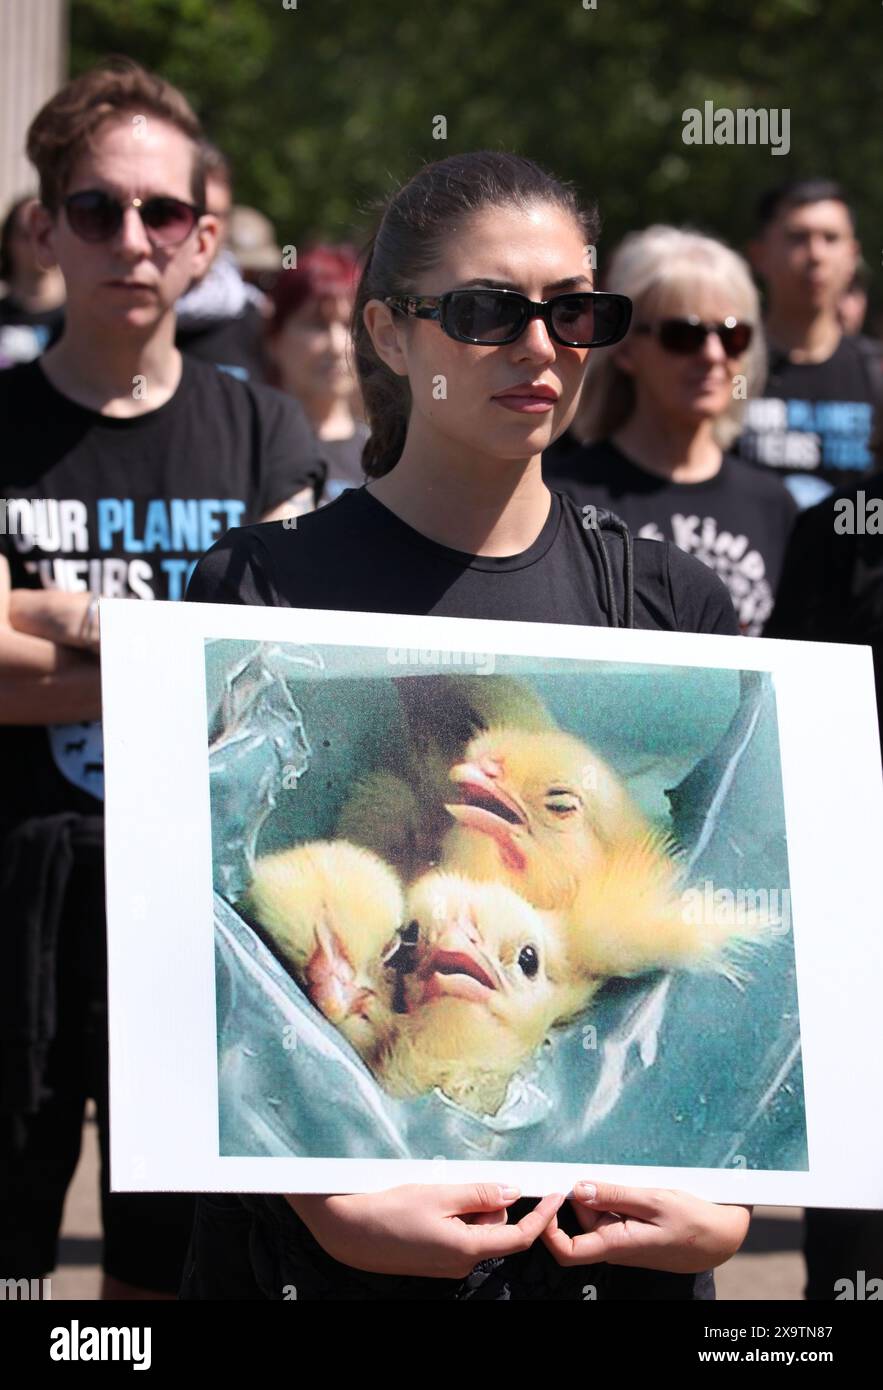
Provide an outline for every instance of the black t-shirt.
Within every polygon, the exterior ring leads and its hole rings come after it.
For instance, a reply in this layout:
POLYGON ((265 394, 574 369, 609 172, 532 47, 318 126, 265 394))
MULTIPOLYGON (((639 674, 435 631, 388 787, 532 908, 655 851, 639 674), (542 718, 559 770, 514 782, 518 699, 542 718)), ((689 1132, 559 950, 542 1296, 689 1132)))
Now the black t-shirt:
MULTIPOLYGON (((53 588, 143 599, 181 600, 198 557, 230 527, 253 521, 307 485, 320 489, 326 472, 320 448, 299 404, 278 392, 241 383, 214 367, 184 358, 180 383, 171 398, 156 410, 126 419, 105 416, 75 403, 52 387, 38 361, 0 372, 0 427, 8 446, 0 475, 0 497, 6 499, 5 526, 0 528, 0 552, 9 562, 12 588, 53 588)), ((103 795, 103 759, 100 722, 71 725, 0 727, 0 759, 4 768, 0 826, 32 816, 66 810, 99 814, 103 795)))
MULTIPOLYGON (((589 545, 580 510, 567 498, 553 491, 548 518, 533 544, 520 554, 506 557, 473 556, 422 537, 363 487, 347 491, 334 502, 299 519, 291 530, 278 521, 236 529, 218 541, 196 566, 186 594, 187 600, 358 611, 533 621, 609 626, 609 618, 596 551, 589 545)), ((641 628, 736 634, 738 630, 726 590, 715 576, 673 546, 637 539, 634 544, 635 627, 641 628)), ((602 532, 613 562, 619 612, 623 611, 621 539, 613 530, 602 532)))
POLYGON ((747 401, 743 432, 734 447, 742 459, 780 473, 801 507, 814 504, 834 488, 853 487, 874 468, 869 443, 874 407, 883 394, 883 368, 881 364, 881 346, 870 339, 844 336, 830 358, 821 363, 795 363, 784 353, 771 347, 767 380, 762 395, 747 401))
POLYGON ((635 536, 671 541, 716 571, 729 590, 743 634, 757 637, 770 613, 789 535, 798 507, 779 479, 750 467, 727 453, 715 478, 693 483, 673 482, 647 472, 609 441, 581 447, 567 436, 562 445, 557 442, 543 455, 543 472, 548 485, 568 494, 580 508, 589 505, 606 508, 620 516, 635 536))
POLYGON ((61 334, 64 322, 64 305, 46 310, 34 311, 24 308, 11 293, 0 298, 0 369, 33 360, 54 343, 61 334))
POLYGON ((248 301, 239 315, 210 321, 186 327, 179 324, 176 333, 176 344, 183 353, 213 364, 241 380, 260 384, 266 381, 267 365, 263 350, 264 321, 257 307, 248 301))
MULTIPOLYGON (((574 502, 553 491, 548 518, 534 543, 520 554, 506 557, 474 556, 434 542, 409 527, 362 486, 297 521, 296 530, 274 521, 231 531, 200 560, 188 585, 187 601, 323 608, 378 613, 403 613, 609 626, 611 617, 596 550, 574 502)), ((400 1277, 358 1272, 326 1255, 283 1198, 254 1196, 240 1199, 208 1198, 195 1235, 196 1268, 189 1269, 185 1297, 282 1297, 268 1292, 294 1283, 299 1297, 366 1298, 489 1298, 582 1299, 587 1285, 598 1287, 598 1297, 641 1299, 713 1298, 712 1274, 680 1275, 600 1265, 561 1269, 539 1240, 525 1254, 480 1264, 467 1281, 400 1277), (243 1221, 250 1222, 250 1240, 242 1239, 243 1221)), ((634 544, 634 607, 636 628, 737 634, 737 625, 726 589, 708 569, 670 545, 637 539, 634 544)), ((623 541, 614 530, 600 531, 612 563, 616 607, 623 612, 623 541)), ((513 1222, 533 1207, 533 1199, 522 1199, 511 1208, 513 1222)), ((560 1225, 575 1235, 572 1214, 562 1208, 560 1225)))
POLYGON ((764 636, 802 640, 871 645, 873 653, 880 732, 883 743, 883 472, 878 472, 864 480, 861 489, 841 490, 799 516, 788 548, 774 612, 764 630, 764 636))

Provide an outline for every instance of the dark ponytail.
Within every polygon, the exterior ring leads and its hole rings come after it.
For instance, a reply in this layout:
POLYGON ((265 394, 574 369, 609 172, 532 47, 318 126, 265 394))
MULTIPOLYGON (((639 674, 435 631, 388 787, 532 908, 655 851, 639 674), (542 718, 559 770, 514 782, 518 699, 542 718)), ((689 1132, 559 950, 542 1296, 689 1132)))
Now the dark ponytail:
POLYGON ((467 217, 489 207, 516 207, 524 209, 540 204, 555 204, 574 219, 586 245, 596 245, 601 226, 595 205, 583 206, 572 184, 561 181, 527 158, 504 152, 483 151, 450 156, 425 166, 393 195, 384 208, 377 230, 367 245, 351 323, 355 365, 371 435, 364 448, 362 464, 368 478, 379 478, 391 470, 402 456, 412 401, 408 378, 396 375, 377 355, 363 319, 363 310, 369 299, 416 291, 416 278, 439 263, 444 242, 467 217))

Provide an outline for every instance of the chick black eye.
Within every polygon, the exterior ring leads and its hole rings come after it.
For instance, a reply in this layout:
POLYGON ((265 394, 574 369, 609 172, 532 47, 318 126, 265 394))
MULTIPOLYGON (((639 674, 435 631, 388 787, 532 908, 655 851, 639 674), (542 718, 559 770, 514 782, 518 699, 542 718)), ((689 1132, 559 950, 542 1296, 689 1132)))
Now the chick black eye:
POLYGON ((531 945, 526 945, 521 950, 518 957, 518 966, 528 978, 534 978, 539 970, 539 957, 535 948, 531 945))
POLYGON ((573 793, 552 792, 547 795, 545 804, 548 809, 558 814, 564 815, 579 810, 580 801, 573 793))

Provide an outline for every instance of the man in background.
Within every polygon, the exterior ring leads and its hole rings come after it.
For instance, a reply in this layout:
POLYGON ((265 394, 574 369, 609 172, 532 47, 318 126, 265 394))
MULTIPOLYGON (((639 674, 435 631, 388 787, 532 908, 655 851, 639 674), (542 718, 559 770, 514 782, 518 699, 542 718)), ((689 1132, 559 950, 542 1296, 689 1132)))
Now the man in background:
POLYGON ((37 114, 28 132, 28 154, 41 179, 31 227, 43 262, 60 266, 69 292, 64 333, 43 357, 0 373, 0 422, 10 447, 0 474, 0 496, 6 499, 0 538, 0 895, 4 912, 4 970, 0 974, 0 1269, 38 1280, 54 1269, 64 1198, 77 1164, 86 1099, 95 1099, 102 1159, 103 1298, 174 1298, 194 1214, 187 1194, 128 1194, 109 1191, 108 1066, 103 840, 104 775, 97 597, 181 600, 198 557, 230 527, 296 515, 295 496, 320 493, 326 470, 299 404, 281 393, 237 380, 175 347, 175 304, 188 285, 204 276, 216 249, 219 221, 206 211, 200 125, 182 93, 132 62, 121 60, 68 82, 37 114))
MULTIPOLYGON (((244 280, 237 258, 229 244, 232 220, 238 211, 233 208, 232 175, 228 161, 216 146, 203 141, 202 154, 206 169, 206 209, 217 219, 219 231, 216 254, 202 277, 192 285, 176 304, 177 325, 176 344, 181 351, 210 362, 242 380, 267 381, 266 365, 263 353, 264 309, 269 307, 263 294, 244 280)), ((275 258, 275 270, 281 269, 281 250, 275 258)))
POLYGON ((747 403, 744 431, 736 447, 742 458, 780 473, 801 508, 816 502, 836 488, 854 485, 872 469, 869 440, 873 410, 883 391, 880 345, 844 334, 839 317, 841 299, 856 274, 860 253, 853 214, 841 185, 823 178, 791 182, 766 192, 758 203, 758 233, 748 252, 754 267, 767 286, 766 324, 769 352, 767 383, 757 398, 747 403))

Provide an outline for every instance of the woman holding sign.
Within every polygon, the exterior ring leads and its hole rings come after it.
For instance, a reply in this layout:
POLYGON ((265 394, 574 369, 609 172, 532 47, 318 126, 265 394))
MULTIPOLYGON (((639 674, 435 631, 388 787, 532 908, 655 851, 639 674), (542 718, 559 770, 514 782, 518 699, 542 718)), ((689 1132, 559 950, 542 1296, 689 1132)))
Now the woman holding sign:
MULTIPOLYGON (((599 226, 596 212, 581 207, 573 190, 526 159, 503 152, 461 154, 425 167, 392 197, 370 245, 354 308, 354 351, 371 432, 363 457, 368 482, 289 528, 277 523, 233 529, 200 560, 187 591, 190 600, 737 634, 728 592, 710 569, 668 544, 632 539, 617 518, 589 515, 542 482, 541 454, 573 419, 590 351, 619 342, 629 326, 630 300, 593 291, 592 267, 599 226)), ((283 1298, 291 1287, 299 1299, 452 1299, 714 1298, 712 1269, 736 1252, 748 1231, 750 1207, 712 1204, 681 1192, 592 1183, 589 1171, 571 1193, 520 1201, 518 1189, 489 1184, 407 1185, 372 1194, 202 1198, 182 1292, 182 1298, 283 1298)))

